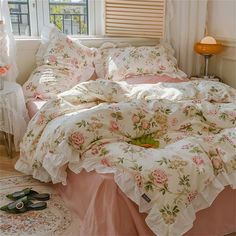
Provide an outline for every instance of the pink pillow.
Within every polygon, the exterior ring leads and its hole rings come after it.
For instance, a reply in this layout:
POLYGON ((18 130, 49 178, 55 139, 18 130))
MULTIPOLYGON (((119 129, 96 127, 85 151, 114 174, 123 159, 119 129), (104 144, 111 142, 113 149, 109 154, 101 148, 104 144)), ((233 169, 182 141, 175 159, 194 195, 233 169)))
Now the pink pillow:
POLYGON ((154 84, 160 82, 167 82, 171 83, 186 82, 190 80, 186 78, 173 78, 166 75, 134 75, 126 78, 125 81, 129 84, 154 84))

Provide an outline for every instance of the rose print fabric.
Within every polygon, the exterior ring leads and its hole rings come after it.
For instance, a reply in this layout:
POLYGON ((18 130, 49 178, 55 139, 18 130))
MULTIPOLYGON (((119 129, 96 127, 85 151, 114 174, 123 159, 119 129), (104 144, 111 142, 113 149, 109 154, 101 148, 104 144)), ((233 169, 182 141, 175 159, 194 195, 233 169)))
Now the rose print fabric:
POLYGON ((22 143, 20 158, 16 164, 17 169, 45 182, 49 181, 66 183, 66 167, 78 174, 83 169, 90 171, 95 170, 102 173, 114 173, 114 179, 124 193, 138 205, 140 211, 148 214, 146 222, 156 235, 181 235, 190 229, 195 218, 195 212, 208 206, 227 184, 236 189, 236 90, 224 84, 208 81, 194 81, 179 83, 161 83, 148 85, 129 85, 124 82, 115 82, 107 80, 97 80, 79 84, 69 91, 60 94, 58 98, 49 101, 33 118, 30 122, 22 143), (134 140, 143 137, 147 140, 151 138, 159 144, 154 148, 147 148, 139 146, 134 140))
POLYGON ((44 53, 44 55, 41 64, 34 70, 29 79, 24 85, 23 88, 26 99, 26 101, 33 100, 37 98, 48 99, 56 97, 58 94, 71 88, 80 82, 88 81, 92 76, 95 70, 93 63, 94 59, 94 55, 93 51, 89 48, 80 44, 77 42, 72 40, 62 33, 58 33, 58 35, 52 39, 44 53))
POLYGON ((178 69, 176 59, 168 53, 168 51, 163 45, 158 45, 154 47, 150 46, 134 47, 123 47, 119 48, 113 47, 102 47, 97 51, 95 59, 95 63, 96 71, 99 77, 116 81, 124 80, 130 76, 141 75, 166 75, 172 78, 177 78, 181 79, 186 78, 186 74, 178 69))

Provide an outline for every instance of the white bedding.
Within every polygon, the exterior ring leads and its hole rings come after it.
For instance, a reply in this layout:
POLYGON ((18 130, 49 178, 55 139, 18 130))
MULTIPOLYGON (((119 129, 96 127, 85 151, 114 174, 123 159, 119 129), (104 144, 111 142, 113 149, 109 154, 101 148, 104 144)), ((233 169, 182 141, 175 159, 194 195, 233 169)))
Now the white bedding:
POLYGON ((56 99, 50 101, 34 116, 29 125, 21 146, 21 155, 16 165, 17 169, 45 182, 49 181, 66 183, 66 167, 77 173, 84 168, 89 171, 94 170, 105 173, 114 173, 116 181, 124 193, 139 205, 140 211, 149 213, 146 222, 156 235, 180 235, 187 231, 191 226, 196 211, 206 206, 205 201, 213 201, 218 192, 206 195, 209 187, 230 185, 236 189, 236 90, 218 82, 204 81, 195 81, 179 83, 160 83, 153 85, 129 85, 124 82, 115 82, 103 80, 97 80, 79 84, 72 89, 59 95, 56 99))

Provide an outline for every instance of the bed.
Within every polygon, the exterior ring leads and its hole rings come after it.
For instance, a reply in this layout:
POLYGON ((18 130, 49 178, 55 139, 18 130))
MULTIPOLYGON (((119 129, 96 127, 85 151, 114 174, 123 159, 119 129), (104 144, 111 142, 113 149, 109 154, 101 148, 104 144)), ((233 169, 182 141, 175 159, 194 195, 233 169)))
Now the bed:
POLYGON ((236 132, 235 128, 236 118, 236 90, 222 83, 202 80, 188 81, 183 73, 177 68, 176 63, 169 51, 161 46, 136 48, 130 47, 117 48, 113 45, 106 45, 101 48, 101 52, 95 52, 95 60, 92 51, 80 45, 75 46, 68 38, 57 35, 45 52, 43 60, 24 87, 29 113, 32 117, 22 143, 20 158, 16 164, 17 169, 45 182, 52 182, 63 198, 67 206, 79 216, 81 225, 79 235, 215 235, 222 235, 236 231, 236 202, 236 132), (94 73, 94 62, 97 67, 96 74, 103 79, 90 80, 94 73), (79 61, 77 55, 73 57, 74 53, 82 55, 79 61), (143 60, 147 54, 150 60, 143 60))

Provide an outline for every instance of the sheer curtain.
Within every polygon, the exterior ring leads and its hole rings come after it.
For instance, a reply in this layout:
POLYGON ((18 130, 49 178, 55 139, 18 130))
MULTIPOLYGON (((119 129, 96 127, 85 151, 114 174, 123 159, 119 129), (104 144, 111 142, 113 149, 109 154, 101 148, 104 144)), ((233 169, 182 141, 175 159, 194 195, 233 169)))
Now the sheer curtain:
POLYGON ((179 63, 179 67, 186 73, 190 76, 191 75, 195 75, 200 73, 201 65, 201 56, 197 55, 194 51, 194 44, 202 39, 204 35, 206 25, 207 13, 207 4, 208 0, 167 0, 166 35, 166 39, 173 47, 175 51, 175 55, 179 63))
POLYGON ((7 74, 6 73, 5 79, 9 81, 16 81, 16 78, 18 74, 18 71, 16 63, 16 48, 14 36, 12 32, 12 30, 10 16, 8 5, 8 1, 6 0, 0 0, 0 18, 3 22, 3 24, 0 24, 0 41, 1 39, 0 48, 0 65, 3 64, 3 65, 7 64, 10 65, 10 69, 7 74))

